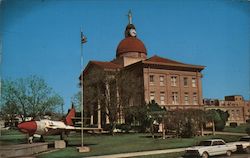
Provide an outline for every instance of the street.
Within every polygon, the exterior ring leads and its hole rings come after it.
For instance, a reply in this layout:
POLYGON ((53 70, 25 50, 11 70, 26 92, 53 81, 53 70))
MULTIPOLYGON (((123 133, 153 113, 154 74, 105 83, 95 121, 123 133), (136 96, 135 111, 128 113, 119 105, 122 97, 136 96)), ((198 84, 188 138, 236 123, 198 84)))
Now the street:
MULTIPOLYGON (((232 156, 230 158, 250 158, 250 154, 232 154, 232 156)), ((217 157, 213 157, 216 158, 229 158, 227 156, 219 156, 217 157)))
MULTIPOLYGON (((250 158, 250 154, 232 154, 232 156, 228 157, 224 155, 220 156, 214 156, 210 158, 250 158)), ((184 157, 180 157, 178 158, 182 158, 184 157)))

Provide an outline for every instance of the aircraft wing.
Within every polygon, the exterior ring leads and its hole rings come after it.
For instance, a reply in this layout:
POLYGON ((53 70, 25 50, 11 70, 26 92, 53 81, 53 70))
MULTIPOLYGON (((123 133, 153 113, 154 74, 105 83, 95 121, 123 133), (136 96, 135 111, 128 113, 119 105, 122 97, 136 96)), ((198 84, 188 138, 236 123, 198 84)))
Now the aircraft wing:
POLYGON ((55 129, 69 131, 79 131, 83 129, 85 131, 100 131, 103 129, 101 128, 97 128, 83 127, 85 128, 70 126, 61 127, 55 126, 47 126, 48 129, 55 129))

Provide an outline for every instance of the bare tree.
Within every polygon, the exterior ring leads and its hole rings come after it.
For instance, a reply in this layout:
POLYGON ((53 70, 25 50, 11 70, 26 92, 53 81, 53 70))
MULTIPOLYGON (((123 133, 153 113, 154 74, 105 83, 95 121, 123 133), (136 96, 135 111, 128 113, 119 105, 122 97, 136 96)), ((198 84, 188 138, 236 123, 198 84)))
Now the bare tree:
POLYGON ((3 81, 3 85, 1 105, 1 106, 7 111, 3 113, 10 114, 19 114, 21 115, 23 120, 28 116, 35 117, 45 113, 47 111, 55 111, 56 109, 59 105, 63 105, 63 99, 51 89, 43 79, 36 76, 30 76, 30 77, 18 79, 14 81, 12 80, 5 80, 3 81), (9 105, 13 106, 11 107, 13 108, 8 108, 9 105))

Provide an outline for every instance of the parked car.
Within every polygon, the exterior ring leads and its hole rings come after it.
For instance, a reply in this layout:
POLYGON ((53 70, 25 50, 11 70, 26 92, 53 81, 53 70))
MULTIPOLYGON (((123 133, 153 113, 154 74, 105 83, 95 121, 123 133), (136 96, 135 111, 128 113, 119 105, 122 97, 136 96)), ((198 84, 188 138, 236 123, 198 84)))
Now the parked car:
POLYGON ((236 150, 236 145, 234 144, 226 144, 224 140, 220 139, 208 139, 210 140, 201 141, 198 146, 191 147, 186 149, 185 152, 184 157, 189 157, 193 158, 197 157, 208 158, 209 156, 224 155, 231 156, 232 152, 235 152, 236 150))
POLYGON ((234 142, 235 146, 236 144, 237 150, 237 151, 241 152, 245 152, 249 154, 250 154, 250 136, 245 136, 241 138, 240 139, 238 142, 234 142))

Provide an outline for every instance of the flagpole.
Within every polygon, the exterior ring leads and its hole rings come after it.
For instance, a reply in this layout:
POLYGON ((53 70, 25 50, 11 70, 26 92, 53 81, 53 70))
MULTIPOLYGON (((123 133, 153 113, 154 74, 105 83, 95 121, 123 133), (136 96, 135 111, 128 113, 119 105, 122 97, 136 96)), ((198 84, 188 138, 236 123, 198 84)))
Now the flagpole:
MULTIPOLYGON (((2 47, 2 39, 0 39, 0 100, 2 100, 2 50, 3 52, 2 47)), ((0 116, 1 117, 0 120, 1 121, 0 124, 0 136, 2 136, 2 131, 1 133, 2 127, 2 116, 0 116)), ((0 104, 0 113, 2 113, 2 110, 1 112, 2 108, 1 109, 2 104, 1 106, 0 104)))
POLYGON ((82 30, 82 26, 80 29, 80 49, 81 53, 80 51, 81 56, 80 58, 81 62, 80 64, 81 66, 80 71, 81 69, 80 74, 81 74, 80 76, 80 80, 81 96, 81 147, 77 147, 79 153, 80 152, 88 152, 90 151, 89 147, 84 147, 83 140, 83 108, 84 98, 83 94, 84 82, 83 77, 84 77, 83 60, 83 44, 87 42, 87 38, 83 35, 82 30))
POLYGON ((80 43, 81 47, 81 58, 80 56, 81 64, 81 87, 80 85, 81 89, 81 147, 83 147, 83 46, 82 37, 83 39, 82 26, 80 29, 81 35, 81 39, 80 43))

